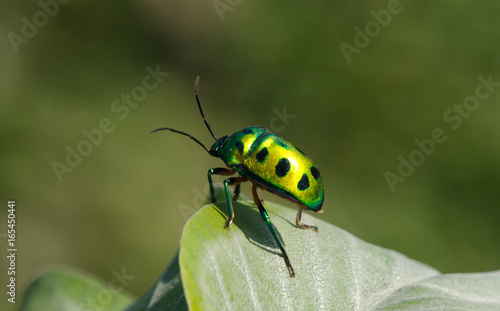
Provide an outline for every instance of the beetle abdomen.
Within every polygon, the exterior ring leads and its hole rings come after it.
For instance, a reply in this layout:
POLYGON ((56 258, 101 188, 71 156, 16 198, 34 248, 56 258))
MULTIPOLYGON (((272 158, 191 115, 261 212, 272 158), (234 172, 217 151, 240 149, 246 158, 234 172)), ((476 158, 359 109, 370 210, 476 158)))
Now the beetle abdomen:
POLYGON ((322 178, 318 169, 312 161, 293 145, 274 133, 264 133, 255 140, 250 150, 246 155, 242 165, 251 176, 247 176, 255 179, 264 186, 267 190, 286 198, 291 199, 312 210, 317 211, 321 210, 324 198, 322 178))

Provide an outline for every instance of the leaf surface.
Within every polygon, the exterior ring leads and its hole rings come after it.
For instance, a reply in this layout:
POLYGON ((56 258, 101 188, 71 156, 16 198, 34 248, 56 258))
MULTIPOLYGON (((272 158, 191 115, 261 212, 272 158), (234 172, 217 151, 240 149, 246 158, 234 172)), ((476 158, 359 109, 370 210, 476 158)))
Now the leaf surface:
POLYGON ((226 217, 226 204, 206 205, 189 220, 183 231, 179 260, 184 292, 190 310, 442 310, 476 310, 500 310, 500 272, 477 274, 459 274, 443 275, 436 270, 396 252, 366 243, 345 231, 308 214, 303 214, 303 223, 318 226, 319 232, 297 228, 295 224, 296 211, 267 201, 264 205, 283 240, 296 274, 295 278, 290 277, 280 252, 257 208, 249 202, 239 201, 235 203, 235 220, 229 230, 224 228, 226 217))
POLYGON ((57 269, 43 273, 32 282, 28 288, 19 309, 21 311, 45 311, 49 310, 54 311, 91 310, 97 309, 104 311, 115 311, 122 310, 133 300, 129 295, 114 289, 117 285, 111 286, 86 273, 69 269, 57 269))

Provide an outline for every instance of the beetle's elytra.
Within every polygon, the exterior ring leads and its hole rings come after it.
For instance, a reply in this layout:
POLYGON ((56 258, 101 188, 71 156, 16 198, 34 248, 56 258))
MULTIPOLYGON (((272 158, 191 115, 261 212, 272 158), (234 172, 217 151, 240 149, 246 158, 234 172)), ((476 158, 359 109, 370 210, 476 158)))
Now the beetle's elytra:
POLYGON ((301 224, 301 213, 303 208, 312 210, 321 214, 324 197, 324 190, 322 178, 319 170, 312 160, 296 147, 279 136, 259 126, 251 126, 219 138, 215 136, 204 114, 203 108, 198 94, 199 76, 195 83, 195 97, 199 110, 208 130, 216 141, 209 149, 196 138, 184 132, 167 127, 157 129, 150 132, 151 133, 163 130, 168 130, 189 137, 206 150, 209 154, 222 160, 228 167, 209 169, 208 176, 212 203, 216 202, 215 193, 212 180, 212 175, 223 175, 228 176, 238 174, 238 176, 227 178, 224 182, 224 187, 229 214, 225 227, 229 228, 234 218, 232 200, 236 200, 239 196, 241 183, 249 181, 253 184, 252 190, 254 201, 282 253, 291 277, 296 276, 285 249, 275 231, 257 193, 257 189, 261 188, 298 204, 296 223, 298 227, 318 231, 317 227, 301 224), (234 196, 231 200, 228 186, 235 185, 234 196))

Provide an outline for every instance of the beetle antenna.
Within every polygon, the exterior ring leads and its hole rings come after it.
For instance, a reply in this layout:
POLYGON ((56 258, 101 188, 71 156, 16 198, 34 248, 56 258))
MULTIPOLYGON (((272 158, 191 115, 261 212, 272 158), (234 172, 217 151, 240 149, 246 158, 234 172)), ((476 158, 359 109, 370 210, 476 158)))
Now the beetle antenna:
POLYGON ((194 141, 201 146, 210 154, 210 152, 208 148, 202 143, 197 139, 191 135, 187 133, 181 131, 166 127, 162 128, 159 128, 154 130, 148 133, 150 134, 163 130, 167 130, 186 136, 190 138, 194 141))
POLYGON ((198 106, 200 112, 209 131, 214 139, 217 140, 217 138, 214 134, 205 116, 201 102, 198 92, 199 84, 200 77, 198 75, 195 81, 195 96, 198 106))

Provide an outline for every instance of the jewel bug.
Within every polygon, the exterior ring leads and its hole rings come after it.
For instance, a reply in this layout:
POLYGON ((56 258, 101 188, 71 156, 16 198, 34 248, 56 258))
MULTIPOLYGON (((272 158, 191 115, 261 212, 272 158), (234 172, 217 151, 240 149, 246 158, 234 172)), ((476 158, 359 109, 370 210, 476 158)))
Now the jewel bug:
POLYGON ((234 212, 232 200, 236 201, 239 197, 241 182, 252 182, 252 192, 254 201, 282 253, 291 277, 296 276, 287 253, 274 228, 257 192, 259 188, 263 189, 298 204, 298 210, 296 218, 297 227, 305 229, 311 229, 318 232, 318 227, 307 225, 301 223, 302 209, 309 209, 321 214, 324 197, 324 189, 321 175, 317 167, 312 160, 296 147, 279 136, 259 126, 249 126, 234 133, 217 138, 214 134, 205 116, 198 92, 199 84, 199 75, 195 82, 195 98, 201 115, 209 132, 216 141, 209 150, 201 141, 189 134, 169 127, 158 128, 150 132, 150 134, 160 131, 166 130, 186 136, 205 149, 210 155, 221 159, 227 167, 212 168, 207 172, 212 203, 217 203, 211 175, 218 175, 229 176, 238 174, 238 176, 225 179, 223 183, 226 197, 229 215, 224 227, 229 228, 234 218, 234 212), (228 186, 235 186, 233 199, 231 199, 228 186))

